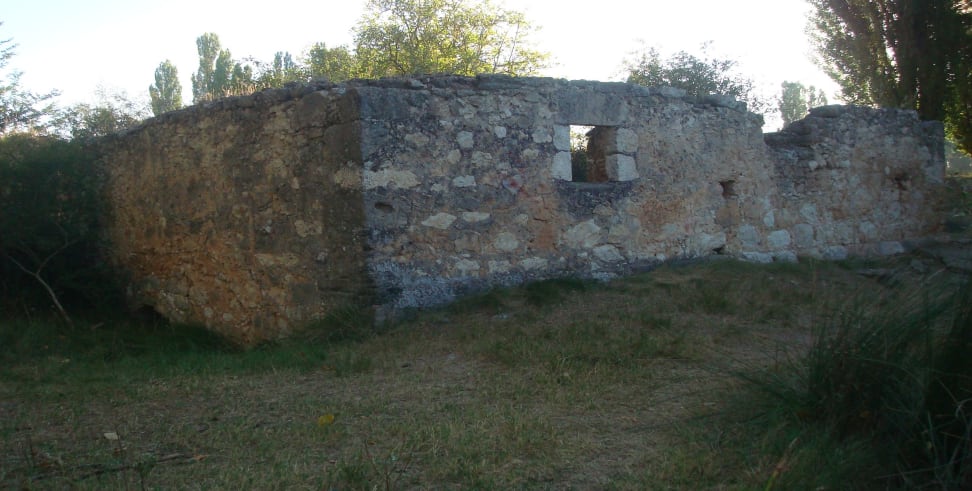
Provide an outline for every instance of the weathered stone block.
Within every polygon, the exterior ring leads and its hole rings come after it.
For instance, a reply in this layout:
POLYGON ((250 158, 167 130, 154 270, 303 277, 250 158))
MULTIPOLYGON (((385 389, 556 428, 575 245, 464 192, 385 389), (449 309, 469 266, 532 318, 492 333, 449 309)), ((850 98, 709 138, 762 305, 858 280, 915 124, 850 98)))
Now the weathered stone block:
POLYGON ((628 181, 632 181, 640 177, 638 173, 636 163, 634 158, 628 155, 620 154, 613 154, 606 157, 605 165, 607 174, 609 180, 623 182, 628 181))

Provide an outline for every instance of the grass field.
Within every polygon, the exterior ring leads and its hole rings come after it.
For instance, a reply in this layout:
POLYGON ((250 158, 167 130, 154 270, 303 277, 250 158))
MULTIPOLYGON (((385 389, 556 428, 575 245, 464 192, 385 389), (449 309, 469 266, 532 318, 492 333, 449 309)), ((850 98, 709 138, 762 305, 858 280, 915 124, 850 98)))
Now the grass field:
MULTIPOLYGON (((933 453, 958 447, 959 463, 930 468, 920 454, 909 458, 919 467, 911 471, 885 454, 883 423, 867 406, 852 406, 853 421, 829 414, 839 405, 827 394, 858 393, 835 382, 828 392, 809 382, 832 380, 818 368, 872 359, 872 355, 846 355, 846 347, 879 345, 870 338, 838 345, 822 343, 888 320, 903 319, 902 306, 924 312, 917 321, 920 343, 954 346, 956 306, 946 300, 963 280, 930 261, 906 257, 879 262, 752 265, 727 260, 668 267, 606 284, 561 279, 490 293, 375 331, 356 315, 332 317, 298 338, 242 352, 193 327, 114 323, 68 330, 51 322, 3 321, 0 330, 0 488, 19 489, 775 489, 874 489, 960 486, 970 466, 960 444, 928 442, 933 453), (845 426, 874 427, 874 431, 846 431, 845 426)), ((968 387, 968 374, 958 374, 960 387, 968 387)))

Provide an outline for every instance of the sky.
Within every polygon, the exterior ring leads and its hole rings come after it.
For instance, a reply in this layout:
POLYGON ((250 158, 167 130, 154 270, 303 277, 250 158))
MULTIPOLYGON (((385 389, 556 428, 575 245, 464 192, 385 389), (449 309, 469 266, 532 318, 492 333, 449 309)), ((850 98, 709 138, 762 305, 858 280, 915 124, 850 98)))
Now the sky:
MULTIPOLYGON (((291 0, 279 3, 242 0, 3 0, 6 5, 0 11, 0 39, 13 39, 16 53, 7 68, 22 71, 21 86, 35 92, 60 91, 60 104, 96 103, 98 89, 125 93, 129 98, 148 101, 148 88, 154 81, 154 71, 163 60, 171 60, 178 68, 186 103, 192 102, 190 75, 199 67, 195 39, 203 33, 214 32, 236 60, 248 57, 270 62, 275 52, 288 51, 297 56, 318 41, 333 46, 352 43, 352 30, 364 12, 365 0, 291 0)), ((808 6, 805 0, 492 0, 500 6, 522 12, 538 30, 532 38, 537 48, 551 53, 553 65, 541 75, 563 78, 614 81, 623 79, 621 71, 624 59, 643 46, 658 47, 664 56, 682 50, 698 55, 701 44, 710 41, 710 54, 739 61, 739 71, 753 80, 766 95, 776 95, 783 80, 822 87, 835 102, 836 86, 813 64, 805 30, 808 6)))

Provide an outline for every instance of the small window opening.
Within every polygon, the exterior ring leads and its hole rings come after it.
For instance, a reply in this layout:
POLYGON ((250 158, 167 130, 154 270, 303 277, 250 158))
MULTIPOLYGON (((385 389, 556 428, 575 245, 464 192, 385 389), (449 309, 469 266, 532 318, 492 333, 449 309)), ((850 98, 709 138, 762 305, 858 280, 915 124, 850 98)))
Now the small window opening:
POLYGON ((736 191, 734 187, 736 182, 733 180, 726 180, 719 183, 722 189, 722 197, 725 199, 729 199, 737 197, 736 191))
POLYGON ((394 208, 391 204, 384 202, 376 202, 374 205, 375 209, 385 213, 390 213, 394 212, 394 208))
POLYGON ((607 150, 610 140, 615 137, 614 127, 608 127, 571 125, 570 129, 571 139, 571 165, 573 182, 605 182, 609 180, 606 169, 607 150))
POLYGON ((570 125, 570 132, 571 176, 572 182, 589 182, 588 177, 589 157, 588 153, 589 141, 589 133, 593 128, 592 126, 570 125))

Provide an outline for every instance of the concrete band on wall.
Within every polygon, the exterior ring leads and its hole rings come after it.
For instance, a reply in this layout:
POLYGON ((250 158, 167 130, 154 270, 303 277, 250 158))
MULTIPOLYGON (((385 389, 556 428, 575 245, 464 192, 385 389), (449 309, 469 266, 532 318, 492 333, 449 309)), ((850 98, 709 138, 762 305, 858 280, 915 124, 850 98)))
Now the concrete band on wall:
POLYGON ((609 278, 647 268, 669 259, 729 254, 755 261, 794 260, 800 255, 836 259, 852 254, 888 254, 902 251, 902 241, 935 233, 941 224, 934 202, 945 173, 942 125, 918 121, 915 112, 838 106, 818 108, 780 133, 763 135, 761 117, 746 111, 744 104, 727 97, 690 98, 680 90, 611 83, 497 76, 463 77, 440 76, 299 86, 228 99, 163 115, 103 143, 103 157, 113 211, 109 228, 116 262, 129 274, 132 302, 149 305, 173 320, 199 322, 245 343, 283 336, 306 322, 348 305, 372 305, 382 317, 404 309, 439 305, 474 290, 566 275, 609 278), (588 128, 588 180, 579 182, 572 167, 571 126, 588 128))

